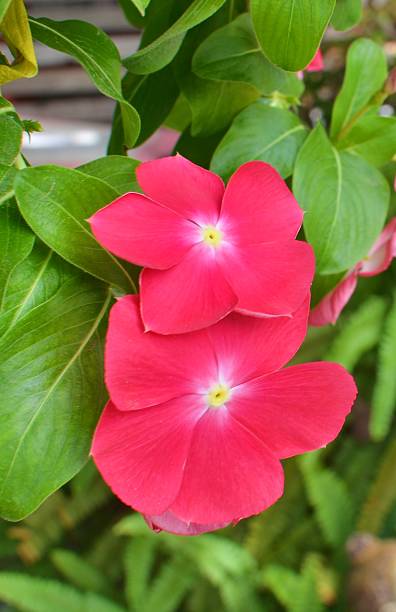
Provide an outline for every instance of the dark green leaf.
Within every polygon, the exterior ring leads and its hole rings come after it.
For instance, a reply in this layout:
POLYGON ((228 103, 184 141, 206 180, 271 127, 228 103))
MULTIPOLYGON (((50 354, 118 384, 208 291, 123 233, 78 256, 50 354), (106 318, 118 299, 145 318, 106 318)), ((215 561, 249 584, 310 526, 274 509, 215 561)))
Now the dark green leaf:
POLYGON ((71 583, 75 586, 83 590, 106 594, 109 593, 110 589, 106 577, 92 564, 88 562, 77 553, 66 549, 59 548, 51 551, 51 560, 59 572, 71 583))
POLYGON ((141 191, 136 180, 135 171, 140 162, 129 157, 115 155, 101 158, 95 160, 79 167, 78 170, 83 173, 100 179, 110 186, 120 195, 133 191, 141 191))
POLYGON ((313 2, 312 0, 285 0, 281 1, 267 0, 251 0, 250 4, 253 23, 259 42, 265 54, 272 63, 288 71, 298 71, 304 69, 313 58, 320 44, 323 35, 333 13, 335 5, 335 0, 322 0, 313 2))
POLYGON ((117 0, 117 1, 121 8, 125 16, 129 23, 135 27, 141 28, 144 27, 145 19, 132 2, 132 0, 117 0))
POLYGON ((304 89, 303 82, 295 74, 289 73, 275 66, 265 58, 258 43, 252 27, 250 14, 243 14, 229 24, 213 32, 200 46, 194 55, 192 67, 198 76, 207 79, 238 81, 245 82, 255 87, 264 95, 270 95, 273 91, 278 91, 284 94, 298 97, 304 89))
POLYGON ((129 0, 129 2, 132 2, 137 8, 141 14, 142 15, 144 16, 146 10, 150 2, 150 0, 129 0))
POLYGON ((0 205, 12 198, 14 194, 13 185, 14 181, 17 171, 13 166, 0 165, 0 205))
POLYGON ((304 227, 307 239, 312 245, 315 251, 317 272, 324 274, 333 274, 349 269, 366 256, 383 227, 389 203, 389 187, 381 173, 363 159, 344 151, 338 152, 331 144, 321 124, 318 124, 307 139, 298 156, 293 179, 293 187, 296 198, 306 212, 304 219, 304 227))
POLYGON ((359 22, 362 16, 362 0, 337 0, 336 5, 332 19, 332 25, 337 30, 347 30, 351 28, 359 22))
MULTIPOLYGON (((349 127, 353 127, 355 121, 362 116, 368 110, 376 106, 375 96, 382 88, 387 75, 387 65, 384 51, 379 45, 369 39, 361 38, 352 43, 348 51, 345 78, 340 92, 335 102, 333 109, 331 127, 331 137, 342 140, 349 127)), ((379 100, 378 105, 383 101, 379 100)))
POLYGON ((175 146, 175 152, 179 153, 190 160, 199 165, 206 168, 209 168, 211 159, 216 148, 224 135, 224 132, 218 132, 215 134, 205 137, 195 137, 191 135, 189 128, 187 128, 181 135, 175 146))
POLYGON ((112 201, 118 196, 118 192, 101 180, 87 175, 79 171, 53 166, 45 166, 34 168, 27 168, 19 172, 14 183, 17 201, 24 218, 40 238, 66 260, 95 276, 130 293, 133 289, 134 285, 125 268, 114 256, 100 246, 91 233, 87 219, 96 211, 112 201))
POLYGON ((226 0, 194 0, 192 3, 177 21, 167 30, 162 35, 147 46, 125 59, 123 63, 129 71, 138 74, 146 74, 158 71, 172 61, 180 47, 187 31, 206 20, 220 9, 226 0))
POLYGON ((304 141, 307 133, 305 128, 295 114, 289 111, 271 107, 260 102, 256 102, 244 110, 236 117, 231 127, 218 146, 214 154, 211 164, 211 169, 227 180, 240 165, 250 160, 261 160, 271 164, 278 170, 283 177, 289 176, 292 172, 298 151, 304 141))
POLYGON ((344 149, 357 154, 363 157, 369 162, 378 167, 384 165, 392 159, 396 154, 396 118, 390 117, 366 116, 356 123, 346 136, 339 144, 339 148, 344 149))
POLYGON ((43 44, 74 57, 86 70, 94 83, 101 92, 119 102, 124 125, 125 143, 129 148, 133 146, 139 134, 140 128, 140 119, 136 110, 124 99, 121 88, 121 59, 117 48, 111 39, 101 30, 93 25, 82 21, 72 20, 57 22, 46 18, 36 19, 31 18, 30 23, 33 36, 43 44))

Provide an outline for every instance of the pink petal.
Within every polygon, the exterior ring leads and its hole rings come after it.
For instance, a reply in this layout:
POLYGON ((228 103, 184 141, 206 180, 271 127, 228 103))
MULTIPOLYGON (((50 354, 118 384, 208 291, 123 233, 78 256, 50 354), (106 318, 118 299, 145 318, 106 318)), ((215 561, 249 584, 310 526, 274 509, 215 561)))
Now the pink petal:
POLYGON ((204 328, 215 323, 229 313, 235 306, 237 299, 234 292, 225 278, 215 257, 212 252, 212 248, 201 243, 192 248, 184 259, 178 264, 167 271, 143 270, 140 279, 141 301, 141 314, 146 328, 160 334, 177 334, 204 328))
POLYGON ((343 309, 350 299, 356 289, 357 281, 357 275, 356 270, 353 270, 328 294, 312 309, 309 319, 309 324, 313 326, 323 326, 331 323, 335 324, 343 309))
POLYGON ((127 296, 117 301, 111 311, 105 353, 105 376, 110 395, 117 408, 123 410, 139 409, 162 403, 172 398, 192 393, 205 392, 217 379, 217 362, 206 332, 197 332, 192 335, 183 335, 167 337, 151 333, 145 333, 139 311, 139 301, 137 296, 127 296))
POLYGON ((193 438, 184 472, 184 476, 180 491, 176 499, 168 509, 182 520, 189 523, 212 524, 235 522, 264 510, 275 502, 283 494, 283 471, 280 463, 268 450, 265 445, 230 416, 226 407, 209 410, 201 417, 194 430, 193 438))
POLYGON ((145 515, 144 518, 151 529, 155 531, 161 531, 163 530, 178 535, 187 535, 191 536, 209 532, 224 528, 228 525, 228 523, 206 524, 188 523, 180 519, 170 511, 167 511, 160 515, 154 516, 145 515))
POLYGON ((139 166, 136 171, 138 183, 142 189, 149 197, 173 210, 186 218, 205 224, 213 224, 217 222, 225 186, 219 176, 191 162, 180 155, 176 155, 144 163, 139 166))
POLYGON ((222 205, 219 226, 223 229, 224 233, 232 242, 243 246, 261 242, 270 242, 295 238, 302 224, 303 213, 296 200, 284 181, 275 169, 269 164, 259 161, 252 161, 241 166, 232 176, 227 186, 222 205))
POLYGON ((324 67, 323 56, 321 50, 319 49, 310 63, 305 69, 308 72, 312 72, 323 71, 324 67))
POLYGON ((202 413, 207 409, 201 397, 190 395, 144 410, 124 412, 117 410, 111 402, 107 404, 95 432, 91 453, 103 478, 115 494, 126 504, 143 513, 154 515, 162 514, 178 494, 183 476, 183 472, 194 428, 202 413))
POLYGON ((232 396, 227 406, 231 414, 247 429, 264 443, 277 458, 285 458, 322 447, 332 441, 340 431, 356 397, 357 389, 352 377, 339 363, 319 362, 294 366, 248 382, 233 390, 232 396))
POLYGON ((228 382, 234 386, 253 378, 277 370, 289 361, 294 356, 304 339, 307 331, 307 322, 309 311, 309 298, 307 298, 292 317, 275 317, 269 318, 249 317, 236 313, 232 313, 213 327, 207 329, 219 364, 219 379, 228 382))
POLYGON ((89 221, 94 235, 100 244, 116 255, 140 266, 148 266, 160 269, 166 269, 179 262, 195 242, 201 239, 197 226, 168 209, 159 205, 143 195, 136 193, 127 193, 93 215, 89 221))
POLYGON ((290 240, 284 242, 259 244, 242 247, 230 247, 219 249, 219 261, 226 277, 238 297, 238 303, 235 309, 245 314, 261 316, 274 316, 289 315, 296 311, 308 295, 313 278, 315 265, 313 251, 310 245, 300 241, 290 240))
POLYGON ((360 263, 359 270, 359 276, 373 276, 384 272, 390 265, 392 260, 396 255, 396 217, 389 222, 380 235, 378 239, 372 248, 367 258, 360 263))

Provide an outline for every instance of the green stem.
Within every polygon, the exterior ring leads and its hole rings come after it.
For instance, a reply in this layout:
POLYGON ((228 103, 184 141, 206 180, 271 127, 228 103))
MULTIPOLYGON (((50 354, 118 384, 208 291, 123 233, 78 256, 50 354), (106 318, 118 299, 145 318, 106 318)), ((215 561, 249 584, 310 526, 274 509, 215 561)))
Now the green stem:
POLYGON ((335 139, 336 143, 338 143, 343 140, 350 131, 355 125, 370 109, 381 105, 388 95, 382 91, 374 95, 367 104, 359 111, 353 115, 349 122, 344 126, 335 139))
POLYGON ((19 153, 14 163, 14 166, 19 170, 26 168, 28 165, 25 160, 22 154, 20 153, 19 153))

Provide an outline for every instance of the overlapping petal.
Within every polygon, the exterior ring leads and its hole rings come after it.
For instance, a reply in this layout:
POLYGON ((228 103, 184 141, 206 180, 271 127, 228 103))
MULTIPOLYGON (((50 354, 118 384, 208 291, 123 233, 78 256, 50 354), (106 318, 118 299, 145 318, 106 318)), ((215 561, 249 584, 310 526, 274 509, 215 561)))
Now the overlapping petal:
POLYGON ((339 316, 355 291, 357 284, 357 275, 354 269, 329 293, 312 309, 309 319, 309 323, 314 326, 323 326, 330 323, 335 324, 339 316))
POLYGON ((170 511, 167 511, 162 514, 157 516, 143 515, 149 527, 155 531, 165 530, 165 531, 179 535, 197 535, 217 530, 226 527, 229 523, 202 524, 183 521, 170 511))
POLYGON ((393 218, 387 225, 381 233, 378 239, 373 246, 367 258, 361 262, 358 269, 360 276, 373 276, 381 273, 387 269, 391 263, 392 259, 396 256, 396 218, 393 218))

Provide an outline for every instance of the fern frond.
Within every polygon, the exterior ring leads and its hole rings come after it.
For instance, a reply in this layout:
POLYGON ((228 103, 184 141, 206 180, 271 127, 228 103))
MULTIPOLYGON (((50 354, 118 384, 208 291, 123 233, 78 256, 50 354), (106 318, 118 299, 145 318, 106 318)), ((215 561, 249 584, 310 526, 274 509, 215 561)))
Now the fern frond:
POLYGON ((69 550, 61 549, 56 549, 51 552, 51 559, 58 571, 73 585, 83 590, 92 591, 98 593, 110 593, 111 590, 106 578, 98 569, 84 559, 78 554, 69 550))
POLYGON ((194 583, 195 576, 193 571, 178 559, 163 565, 161 570, 153 582, 151 587, 147 593, 144 604, 137 612, 173 612, 178 609, 182 601, 194 583))
POLYGON ((319 597, 318 587, 319 569, 318 559, 316 555, 308 555, 305 560, 302 568, 299 585, 296 593, 294 602, 290 612, 322 612, 324 609, 319 597))
POLYGON ((389 430, 392 418, 396 405, 396 295, 392 307, 386 319, 383 335, 379 347, 377 376, 373 391, 372 408, 369 429, 374 440, 381 440, 385 437, 389 430))
POLYGON ((157 546, 157 542, 153 539, 139 536, 131 538, 126 545, 124 560, 125 572, 125 584, 126 598, 130 609, 139 612, 143 609, 143 605, 148 587, 149 579, 153 565, 155 561, 155 553, 157 546))
POLYGON ((342 326, 340 331, 334 341, 329 350, 324 357, 325 360, 334 361, 340 363, 349 371, 353 371, 363 354, 367 352, 376 346, 380 338, 386 306, 385 300, 377 296, 372 296, 357 310, 352 314, 342 326))
POLYGON ((283 566, 277 565, 268 565, 262 573, 261 580, 263 586, 270 590, 281 604, 289 611, 291 611, 295 602, 296 594, 298 592, 300 585, 300 578, 297 573, 283 566))

